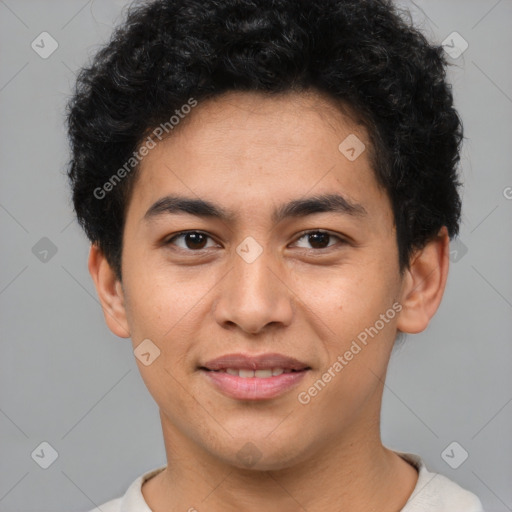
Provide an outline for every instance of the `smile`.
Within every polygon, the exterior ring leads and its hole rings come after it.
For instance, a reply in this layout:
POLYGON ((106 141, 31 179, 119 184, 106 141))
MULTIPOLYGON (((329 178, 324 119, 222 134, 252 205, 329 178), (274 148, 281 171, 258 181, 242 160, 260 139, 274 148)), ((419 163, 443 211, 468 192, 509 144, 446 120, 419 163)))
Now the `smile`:
POLYGON ((311 367, 296 358, 276 353, 263 353, 257 354, 236 353, 232 354, 226 354, 206 362, 199 366, 198 370, 206 377, 207 383, 225 396, 239 400, 266 400, 275 398, 296 387, 304 377, 311 367))
POLYGON ((226 373, 230 375, 237 376, 243 378, 269 378, 274 376, 278 376, 284 373, 289 373, 299 371, 280 368, 265 369, 255 370, 248 369, 230 368, 225 369, 215 370, 209 370, 223 373, 222 372, 226 373))

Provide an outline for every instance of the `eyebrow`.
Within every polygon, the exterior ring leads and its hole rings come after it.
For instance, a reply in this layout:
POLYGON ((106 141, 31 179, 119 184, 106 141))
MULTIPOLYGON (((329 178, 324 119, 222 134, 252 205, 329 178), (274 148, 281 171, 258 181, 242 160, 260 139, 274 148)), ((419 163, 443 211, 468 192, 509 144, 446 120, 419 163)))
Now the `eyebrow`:
MULTIPOLYGON (((317 213, 330 212, 359 217, 365 216, 367 212, 363 206, 350 200, 339 194, 324 194, 293 200, 280 206, 272 213, 272 222, 278 223, 288 218, 295 217, 302 217, 317 213)), ((168 195, 156 201, 147 211, 144 216, 145 221, 149 221, 163 215, 184 213, 207 218, 217 218, 226 222, 232 222, 236 219, 236 215, 220 206, 205 200, 173 195, 168 195)))

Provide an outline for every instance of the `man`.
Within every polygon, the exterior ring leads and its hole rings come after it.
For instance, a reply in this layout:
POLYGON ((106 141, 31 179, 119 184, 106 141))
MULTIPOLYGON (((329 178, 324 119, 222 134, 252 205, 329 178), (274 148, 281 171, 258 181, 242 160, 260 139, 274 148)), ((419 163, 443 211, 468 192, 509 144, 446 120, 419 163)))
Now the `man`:
POLYGON ((429 472, 419 456, 388 450, 380 440, 380 409, 387 366, 397 334, 423 332, 441 302, 447 278, 449 239, 457 234, 460 211, 457 172, 462 129, 445 76, 443 52, 402 20, 390 2, 382 0, 222 0, 159 0, 135 6, 110 42, 80 74, 68 111, 72 158, 69 170, 76 213, 91 242, 89 266, 110 330, 120 337, 131 337, 140 372, 159 408, 168 464, 136 479, 123 497, 100 506, 102 511, 283 511, 482 512, 478 497, 442 476, 429 472))

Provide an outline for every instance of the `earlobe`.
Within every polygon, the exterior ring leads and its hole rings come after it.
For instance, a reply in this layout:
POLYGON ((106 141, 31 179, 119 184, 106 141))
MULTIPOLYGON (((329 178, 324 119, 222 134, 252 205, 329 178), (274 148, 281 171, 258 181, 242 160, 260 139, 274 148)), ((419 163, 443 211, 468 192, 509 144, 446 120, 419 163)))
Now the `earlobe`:
POLYGON ((443 226, 436 237, 428 243, 411 258, 410 266, 405 272, 402 285, 401 300, 402 308, 397 323, 397 330, 408 333, 418 333, 424 330, 439 307, 445 289, 449 266, 449 237, 447 228, 443 226))
POLYGON ((107 325, 112 332, 119 337, 126 338, 130 337, 130 333, 126 313, 124 295, 121 284, 100 248, 96 244, 92 244, 90 250, 88 264, 88 268, 95 285, 107 325))

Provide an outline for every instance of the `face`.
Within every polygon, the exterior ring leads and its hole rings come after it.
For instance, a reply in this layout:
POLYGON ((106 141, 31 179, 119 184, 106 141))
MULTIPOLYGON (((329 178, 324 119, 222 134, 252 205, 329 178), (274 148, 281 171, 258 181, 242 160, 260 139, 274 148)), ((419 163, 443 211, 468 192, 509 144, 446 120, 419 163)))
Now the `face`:
POLYGON ((143 159, 127 212, 122 259, 124 308, 134 350, 145 340, 146 364, 137 360, 142 377, 160 409, 165 431, 180 437, 211 456, 241 467, 248 452, 254 468, 283 468, 321 452, 335 441, 344 442, 374 431, 378 421, 382 384, 397 329, 403 283, 399 275, 397 243, 390 201, 376 181, 370 162, 370 143, 364 127, 342 113, 329 99, 313 93, 269 97, 254 93, 231 93, 198 105, 173 135, 160 143, 143 159))

